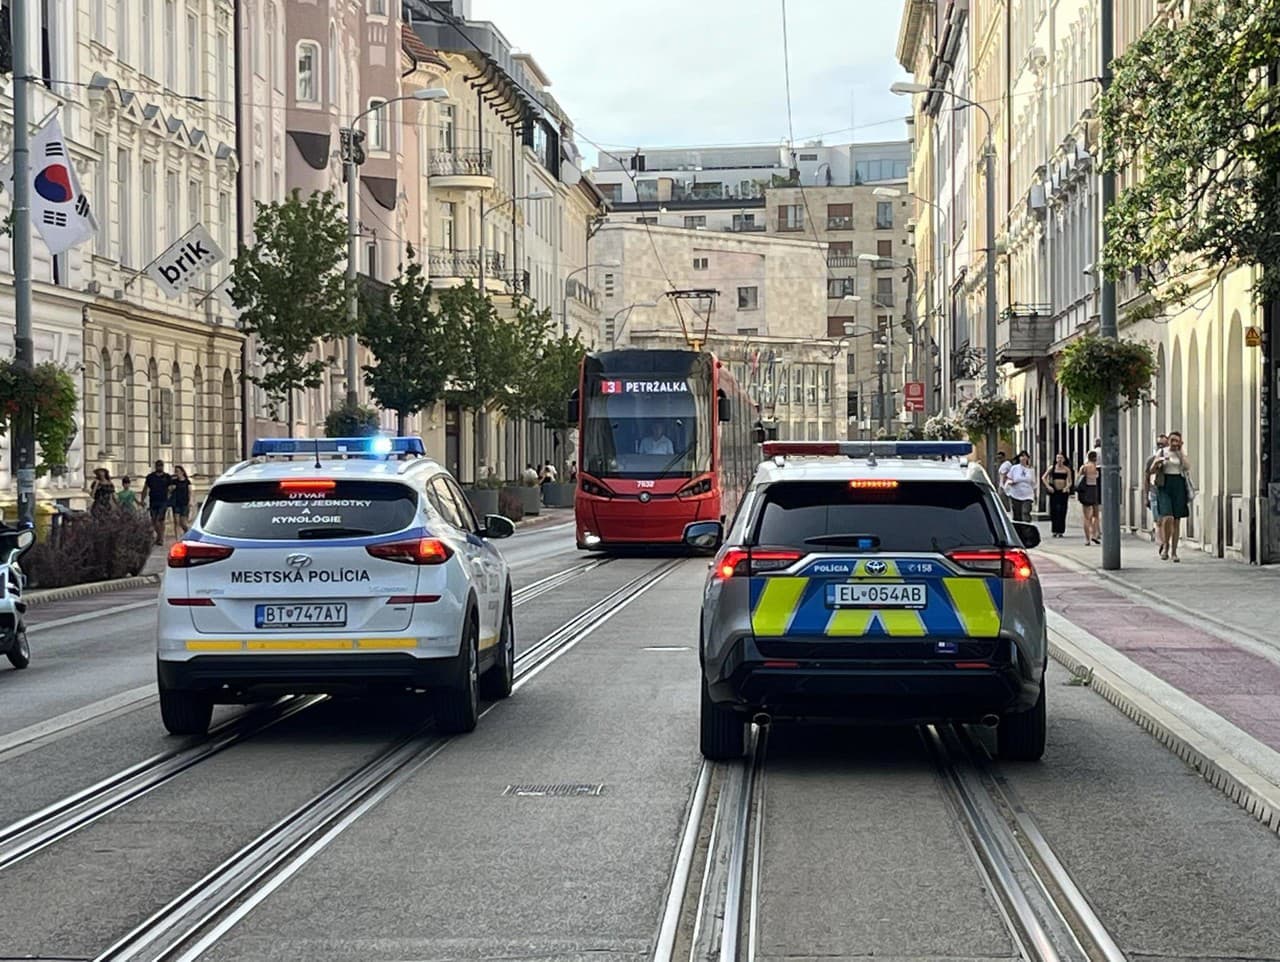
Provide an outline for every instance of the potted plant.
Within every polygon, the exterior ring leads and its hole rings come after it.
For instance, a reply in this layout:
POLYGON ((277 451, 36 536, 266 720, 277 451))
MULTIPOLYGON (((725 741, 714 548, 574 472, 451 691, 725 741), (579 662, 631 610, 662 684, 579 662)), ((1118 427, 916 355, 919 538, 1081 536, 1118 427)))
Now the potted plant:
MULTIPOLYGON (((985 455, 985 442, 992 436, 996 437, 998 447, 1000 437, 1011 431, 1019 424, 1020 416, 1017 401, 1009 397, 993 395, 978 395, 964 402, 960 409, 960 420, 969 436, 977 448, 977 457, 985 455)), ((988 472, 994 475, 997 465, 987 465, 988 472)))
POLYGON ((53 362, 44 362, 29 370, 22 370, 11 360, 0 360, 0 437, 7 433, 23 412, 32 417, 35 439, 39 449, 39 462, 36 466, 37 475, 51 473, 62 474, 66 471, 68 451, 77 434, 75 415, 78 398, 75 380, 69 372, 53 362))
POLYGON ((1069 344, 1063 351, 1063 360, 1057 372, 1057 380, 1068 393, 1070 407, 1069 420, 1072 425, 1088 424, 1097 409, 1111 397, 1117 397, 1121 408, 1131 408, 1143 403, 1152 401, 1151 384, 1155 374, 1155 355, 1148 343, 1086 335, 1069 344))
POLYGON ((538 486, 523 480, 519 482, 509 482, 502 487, 502 494, 504 498, 509 498, 520 505, 522 515, 539 515, 541 506, 538 486))
POLYGON ((928 440, 947 441, 959 441, 967 439, 967 433, 963 421, 955 412, 947 414, 940 413, 932 416, 926 420, 923 429, 924 438, 928 440))
POLYGON ((478 481, 472 486, 465 490, 466 496, 476 514, 482 518, 487 515, 499 513, 499 495, 504 483, 490 468, 486 468, 478 481))

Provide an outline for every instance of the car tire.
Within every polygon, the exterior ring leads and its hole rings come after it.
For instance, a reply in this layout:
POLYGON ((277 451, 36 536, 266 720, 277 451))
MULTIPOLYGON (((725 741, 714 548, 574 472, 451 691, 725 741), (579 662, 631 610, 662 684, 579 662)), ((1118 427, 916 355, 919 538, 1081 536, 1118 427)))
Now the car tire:
POLYGON ((701 687, 700 728, 700 749, 705 758, 715 761, 739 760, 744 754, 746 745, 746 727, 743 717, 732 710, 718 705, 711 701, 704 676, 701 687))
POLYGON ((1028 711, 1002 716, 997 728, 997 754, 1001 759, 1013 761, 1037 761, 1041 759, 1046 748, 1047 724, 1046 699, 1044 681, 1042 677, 1038 698, 1034 706, 1028 711))
POLYGON ((510 592, 508 590, 499 638, 495 662, 480 678, 480 693, 482 697, 491 700, 505 699, 512 694, 514 682, 515 636, 510 592))
POLYGON ((169 733, 175 735, 206 735, 212 719, 213 704, 211 696, 196 692, 162 689, 159 693, 162 720, 169 733))
POLYGON ((24 626, 17 629, 13 645, 6 654, 9 661, 14 669, 26 669, 30 663, 30 648, 24 626))
POLYGON ((467 613, 453 684, 436 691, 435 714, 437 725, 442 732, 449 734, 462 734, 474 731, 479 717, 478 626, 473 608, 467 613))

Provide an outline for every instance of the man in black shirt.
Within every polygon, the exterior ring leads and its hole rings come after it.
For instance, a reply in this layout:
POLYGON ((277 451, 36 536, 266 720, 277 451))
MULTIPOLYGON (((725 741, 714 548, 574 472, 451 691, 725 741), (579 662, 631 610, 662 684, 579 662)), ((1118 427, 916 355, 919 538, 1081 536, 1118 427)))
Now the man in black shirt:
POLYGON ((156 537, 155 545, 163 545, 166 512, 169 506, 172 477, 164 471, 164 462, 158 459, 154 465, 154 470, 145 477, 143 488, 143 499, 149 509, 156 537))

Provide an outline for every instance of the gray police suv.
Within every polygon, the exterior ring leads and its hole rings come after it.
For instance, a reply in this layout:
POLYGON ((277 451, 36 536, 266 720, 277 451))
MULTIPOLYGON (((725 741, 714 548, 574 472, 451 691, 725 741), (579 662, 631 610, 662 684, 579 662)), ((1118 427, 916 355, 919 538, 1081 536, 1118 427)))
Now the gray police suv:
POLYGON ((967 459, 973 447, 966 442, 772 442, 726 535, 717 522, 697 522, 687 527, 684 540, 695 549, 719 548, 705 587, 700 625, 702 753, 713 760, 742 756, 746 722, 757 714, 786 719, 812 718, 905 723, 972 722, 995 726, 1000 756, 1033 761, 1043 754, 1046 728, 1044 674, 1048 650, 1041 587, 1027 550, 1039 544, 1038 528, 1009 521, 983 468, 967 459))

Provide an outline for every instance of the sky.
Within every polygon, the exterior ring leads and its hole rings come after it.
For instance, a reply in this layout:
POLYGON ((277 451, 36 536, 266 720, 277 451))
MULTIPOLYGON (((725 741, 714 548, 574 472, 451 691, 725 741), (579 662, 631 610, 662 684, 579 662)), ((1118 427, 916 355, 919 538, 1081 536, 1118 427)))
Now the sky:
POLYGON ((591 163, 596 152, 587 137, 613 152, 632 148, 782 142, 792 133, 797 144, 821 135, 825 143, 903 139, 909 102, 888 92, 891 82, 908 78, 894 59, 903 0, 786 0, 791 72, 792 118, 788 124, 782 31, 782 0, 596 0, 473 0, 472 19, 493 21, 516 50, 531 54, 552 82, 550 90, 572 118, 580 148, 591 163))

